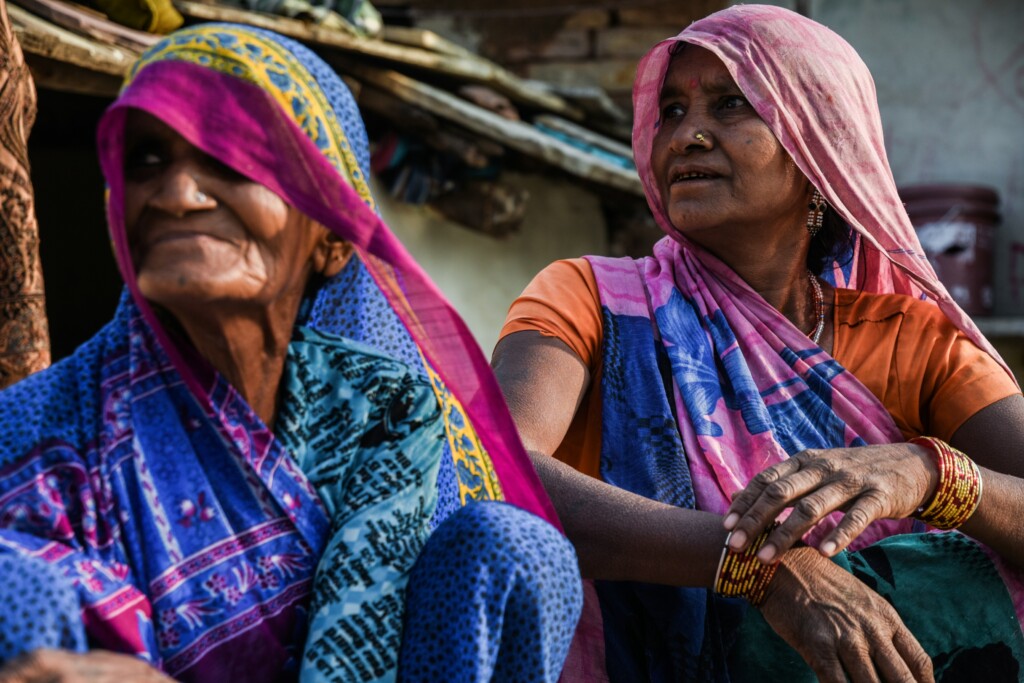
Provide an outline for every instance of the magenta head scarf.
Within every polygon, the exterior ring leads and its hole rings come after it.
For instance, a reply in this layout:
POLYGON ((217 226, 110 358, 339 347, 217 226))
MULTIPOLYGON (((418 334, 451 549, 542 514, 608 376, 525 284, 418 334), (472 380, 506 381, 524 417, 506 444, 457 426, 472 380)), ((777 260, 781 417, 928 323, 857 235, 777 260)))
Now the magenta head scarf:
POLYGON ((362 122, 350 94, 339 99, 347 104, 340 112, 331 101, 342 87, 336 74, 301 45, 257 29, 225 24, 205 24, 180 31, 148 50, 134 67, 120 95, 101 120, 98 135, 99 160, 108 185, 108 219, 118 264, 132 297, 189 388, 202 402, 212 386, 210 372, 188 358, 172 343, 137 286, 124 226, 124 135, 126 114, 132 109, 145 111, 162 120, 197 148, 255 182, 264 185, 294 207, 354 245, 358 255, 432 369, 462 407, 492 464, 505 499, 558 525, 557 517, 526 455, 489 364, 460 316, 381 219, 369 190, 365 160, 360 161, 359 149, 366 146, 362 122))
POLYGON ((635 116, 633 143, 638 168, 652 212, 663 230, 686 246, 690 243, 669 222, 651 170, 651 150, 658 123, 660 91, 676 44, 687 43, 709 50, 724 63, 737 85, 797 165, 833 208, 862 238, 850 277, 839 285, 875 293, 901 293, 934 300, 952 322, 974 342, 1002 363, 1001 358, 964 311, 954 302, 928 262, 897 191, 887 159, 873 78, 855 50, 842 38, 824 26, 787 9, 762 5, 736 5, 695 22, 675 37, 656 44, 640 62, 633 92, 635 116))

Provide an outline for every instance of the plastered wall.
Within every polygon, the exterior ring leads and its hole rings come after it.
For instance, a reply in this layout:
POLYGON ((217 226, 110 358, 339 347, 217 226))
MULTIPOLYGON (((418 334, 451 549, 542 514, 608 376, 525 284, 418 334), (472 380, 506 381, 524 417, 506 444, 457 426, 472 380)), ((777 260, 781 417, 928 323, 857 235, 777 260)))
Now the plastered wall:
POLYGON ((507 172, 502 175, 502 183, 526 188, 531 195, 526 214, 519 232, 499 240, 450 222, 433 210, 397 202, 378 184, 373 184, 373 190, 386 222, 461 314, 488 357, 496 342, 509 305, 537 272, 554 260, 607 252, 606 228, 597 195, 568 179, 534 174, 529 175, 507 172))
POLYGON ((886 147, 897 184, 950 182, 986 184, 1000 191, 1003 221, 997 233, 994 269, 995 315, 1024 315, 1024 2, 1017 0, 813 0, 809 4, 810 16, 836 30, 854 46, 874 74, 885 132, 886 147))

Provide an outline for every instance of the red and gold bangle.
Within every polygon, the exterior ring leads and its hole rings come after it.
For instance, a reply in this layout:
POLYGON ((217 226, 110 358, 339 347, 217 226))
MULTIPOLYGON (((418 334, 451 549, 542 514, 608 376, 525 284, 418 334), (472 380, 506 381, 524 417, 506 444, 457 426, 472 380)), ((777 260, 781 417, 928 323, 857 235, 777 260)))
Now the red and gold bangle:
POLYGON ((938 529, 947 530, 956 529, 969 519, 979 505, 982 493, 982 481, 980 469, 968 456, 940 440, 930 437, 914 437, 910 442, 927 448, 935 457, 939 471, 939 482, 934 495, 929 503, 923 506, 914 516, 924 522, 938 529))
POLYGON ((767 589, 777 569, 777 564, 763 564, 756 556, 771 532, 779 525, 775 522, 761 533, 743 552, 734 552, 727 547, 731 533, 727 539, 715 581, 714 589, 716 593, 724 597, 741 597, 746 599, 754 606, 760 606, 766 597, 767 589))

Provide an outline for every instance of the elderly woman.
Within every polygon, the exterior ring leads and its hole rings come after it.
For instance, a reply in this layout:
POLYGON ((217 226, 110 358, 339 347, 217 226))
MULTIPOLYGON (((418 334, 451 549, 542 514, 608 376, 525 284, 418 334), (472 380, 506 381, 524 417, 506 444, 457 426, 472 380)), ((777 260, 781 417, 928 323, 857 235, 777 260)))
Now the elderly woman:
POLYGON ((1024 524, 1024 400, 1006 366, 933 275, 900 202, 887 164, 872 78, 850 45, 821 25, 782 8, 740 5, 709 16, 654 47, 640 63, 635 88, 634 152, 653 215, 666 233, 650 257, 635 260, 590 257, 555 263, 541 273, 513 305, 492 362, 522 436, 580 558, 584 576, 595 579, 566 671, 586 680, 801 680, 814 674, 823 681, 959 680, 985 672, 986 680, 1016 680, 1023 674, 1024 524))
POLYGON ((202 25, 171 35, 144 54, 99 126, 99 151, 109 190, 109 227, 127 291, 112 321, 71 357, 0 394, 0 659, 32 650, 0 672, 4 681, 163 678, 198 681, 389 680, 557 679, 581 604, 577 564, 518 439, 486 362, 463 324, 380 219, 367 184, 368 145, 353 99, 336 75, 305 47, 271 33, 232 25, 202 25), (95 648, 134 655, 81 653, 95 648))

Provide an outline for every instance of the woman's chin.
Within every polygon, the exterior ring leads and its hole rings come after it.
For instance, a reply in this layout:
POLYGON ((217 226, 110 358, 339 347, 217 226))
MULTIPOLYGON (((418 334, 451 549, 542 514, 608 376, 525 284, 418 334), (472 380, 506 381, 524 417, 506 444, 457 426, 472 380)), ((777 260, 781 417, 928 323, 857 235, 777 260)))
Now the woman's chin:
POLYGON ((137 282, 141 294, 149 301, 172 311, 179 311, 214 305, 225 302, 251 299, 254 293, 250 291, 252 282, 239 282, 224 278, 222 273, 214 275, 208 270, 200 270, 193 272, 189 270, 163 271, 144 268, 138 275, 137 282))

